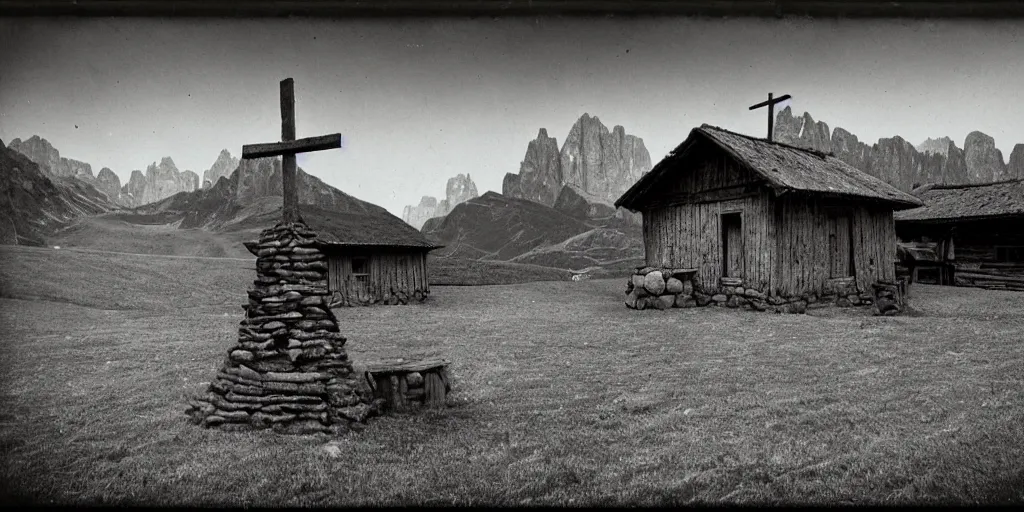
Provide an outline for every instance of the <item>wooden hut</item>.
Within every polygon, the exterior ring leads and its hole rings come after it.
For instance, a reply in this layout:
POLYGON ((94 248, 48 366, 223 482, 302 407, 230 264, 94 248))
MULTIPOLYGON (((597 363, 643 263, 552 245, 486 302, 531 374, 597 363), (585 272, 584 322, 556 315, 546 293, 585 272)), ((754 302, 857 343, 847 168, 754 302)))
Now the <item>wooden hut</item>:
MULTIPOLYGON (((421 232, 385 211, 328 211, 303 204, 302 215, 307 225, 318 234, 317 245, 328 257, 328 284, 331 295, 331 307, 383 304, 390 305, 423 302, 429 295, 427 256, 430 251, 442 247, 429 242, 421 232)), ((246 242, 246 247, 255 254, 256 242, 246 242)))
POLYGON ((873 283, 895 280, 896 241, 892 212, 922 205, 918 199, 848 165, 832 155, 747 136, 708 125, 693 129, 687 139, 621 196, 614 204, 642 214, 646 263, 649 268, 659 268, 678 276, 689 276, 698 299, 700 294, 721 296, 742 289, 746 298, 802 300, 871 293, 873 283))
POLYGON ((927 185, 912 192, 926 204, 922 207, 899 212, 895 216, 896 233, 903 244, 930 248, 937 254, 948 277, 936 275, 934 280, 939 284, 951 284, 998 289, 1024 290, 1024 180, 1011 180, 993 183, 962 185, 927 185))

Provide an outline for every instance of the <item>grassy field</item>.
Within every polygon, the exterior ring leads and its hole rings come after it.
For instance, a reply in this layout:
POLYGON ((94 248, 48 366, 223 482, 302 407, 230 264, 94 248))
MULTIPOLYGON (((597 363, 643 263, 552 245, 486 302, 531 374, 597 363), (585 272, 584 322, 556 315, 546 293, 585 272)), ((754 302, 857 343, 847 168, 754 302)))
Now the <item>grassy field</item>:
POLYGON ((251 272, 246 261, 92 254, 0 247, 0 324, 4 329, 0 379, 0 491, 3 499, 58 504, 295 506, 348 505, 659 505, 679 503, 983 503, 1024 501, 1024 294, 921 285, 913 288, 915 315, 879 318, 857 310, 817 310, 808 315, 777 315, 717 309, 631 312, 622 305, 624 279, 550 282, 472 287, 434 287, 430 302, 419 306, 336 309, 356 363, 386 357, 440 356, 452 360, 453 392, 449 409, 374 419, 364 431, 344 437, 280 437, 267 433, 223 433, 192 426, 183 416, 186 395, 212 377, 232 342, 251 272))

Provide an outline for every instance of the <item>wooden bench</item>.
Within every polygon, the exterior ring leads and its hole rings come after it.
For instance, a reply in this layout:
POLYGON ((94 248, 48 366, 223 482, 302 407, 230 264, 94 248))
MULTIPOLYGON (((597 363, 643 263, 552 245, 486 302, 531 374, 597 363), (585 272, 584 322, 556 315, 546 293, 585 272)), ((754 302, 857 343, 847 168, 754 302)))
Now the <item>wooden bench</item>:
POLYGON ((380 362, 367 365, 365 372, 365 377, 376 398, 385 399, 385 410, 398 412, 408 410, 413 406, 420 405, 431 407, 441 407, 445 405, 447 394, 451 388, 446 369, 450 363, 443 359, 431 359, 416 361, 398 360, 380 362))

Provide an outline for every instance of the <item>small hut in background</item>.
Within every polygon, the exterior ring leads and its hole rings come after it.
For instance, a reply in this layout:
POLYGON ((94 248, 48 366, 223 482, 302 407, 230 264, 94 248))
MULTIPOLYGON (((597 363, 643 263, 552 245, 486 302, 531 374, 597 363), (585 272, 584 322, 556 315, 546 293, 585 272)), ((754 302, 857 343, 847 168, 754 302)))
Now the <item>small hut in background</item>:
POLYGON ((646 287, 626 300, 644 306, 686 306, 721 302, 760 305, 814 301, 820 298, 866 301, 874 283, 895 281, 896 240, 892 212, 922 205, 918 199, 848 165, 832 155, 739 134, 708 125, 693 129, 687 139, 616 201, 615 206, 642 213, 646 264, 631 281, 630 291, 642 283, 646 287), (675 304, 670 304, 669 289, 677 289, 675 304), (666 282, 645 275, 657 270, 666 282))
MULTIPOLYGON (((897 213, 895 217, 896 232, 903 246, 929 249, 936 255, 939 269, 946 269, 935 278, 937 283, 1000 289, 1024 290, 1024 180, 1011 180, 984 184, 956 185, 929 185, 913 190, 926 206, 897 213)), ((903 261, 909 267, 916 266, 916 259, 908 258, 903 261)))
MULTIPOLYGON (((430 251, 442 247, 429 242, 423 234, 393 215, 381 213, 327 211, 303 204, 302 215, 307 225, 317 233, 317 245, 328 257, 328 281, 332 307, 384 304, 389 305, 423 302, 429 295, 427 256, 430 251)), ((245 242, 247 249, 256 255, 256 242, 245 242)))

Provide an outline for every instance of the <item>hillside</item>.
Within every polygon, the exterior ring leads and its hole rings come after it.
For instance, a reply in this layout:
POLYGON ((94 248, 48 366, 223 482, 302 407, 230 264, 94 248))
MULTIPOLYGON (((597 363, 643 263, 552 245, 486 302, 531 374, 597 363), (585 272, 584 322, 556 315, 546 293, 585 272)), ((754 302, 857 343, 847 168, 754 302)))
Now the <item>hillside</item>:
POLYGON ((72 176, 59 176, 43 172, 39 166, 21 153, 8 149, 0 140, 0 244, 41 246, 45 244, 48 237, 81 217, 107 212, 114 208, 105 195, 89 184, 72 176))
POLYGON ((441 219, 431 219, 424 227, 424 233, 430 238, 445 246, 438 254, 472 259, 505 261, 566 269, 581 269, 604 265, 642 256, 642 241, 639 228, 631 218, 619 217, 612 208, 590 208, 575 201, 564 200, 565 211, 522 199, 509 198, 495 192, 487 192, 482 196, 459 205, 447 216, 441 219), (596 218, 586 216, 593 211, 604 215, 596 218))

